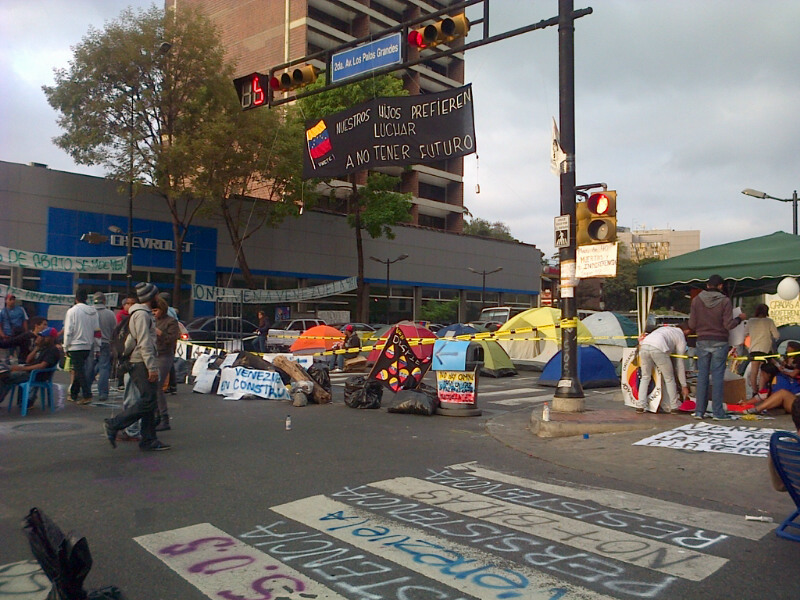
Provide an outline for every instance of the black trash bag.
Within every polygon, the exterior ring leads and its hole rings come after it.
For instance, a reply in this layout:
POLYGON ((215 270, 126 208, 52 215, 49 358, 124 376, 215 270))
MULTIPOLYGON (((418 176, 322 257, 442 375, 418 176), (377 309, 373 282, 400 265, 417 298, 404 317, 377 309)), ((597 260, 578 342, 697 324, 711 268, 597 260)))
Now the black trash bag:
POLYGON ((307 371, 310 377, 321 387, 328 393, 332 393, 332 389, 329 368, 325 363, 314 363, 307 371))
POLYGON ((45 514, 34 507, 24 519, 23 529, 28 539, 33 554, 44 572, 53 585, 47 600, 87 600, 87 593, 83 588, 83 583, 92 566, 92 559, 86 538, 71 531, 66 537, 61 529, 45 514))
POLYGON ((434 415, 438 406, 438 398, 434 398, 429 394, 419 390, 401 390, 396 393, 392 403, 387 409, 390 413, 413 414, 429 416, 434 415))
POLYGON ((374 381, 367 381, 366 377, 362 375, 349 377, 345 383, 345 403, 352 408, 375 409, 380 409, 383 390, 383 386, 380 382, 374 381))

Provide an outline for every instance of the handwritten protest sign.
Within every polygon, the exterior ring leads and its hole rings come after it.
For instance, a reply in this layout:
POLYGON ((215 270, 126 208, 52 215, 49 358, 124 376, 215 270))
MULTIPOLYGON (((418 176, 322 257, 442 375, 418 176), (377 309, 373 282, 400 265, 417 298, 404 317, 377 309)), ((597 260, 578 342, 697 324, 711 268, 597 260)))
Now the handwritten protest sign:
POLYGON ((283 383, 278 372, 261 370, 249 369, 242 367, 223 368, 217 392, 227 398, 239 398, 245 395, 253 395, 267 399, 280 400, 290 400, 289 392, 283 383))
POLYGON ((303 177, 335 177, 362 170, 380 167, 422 164, 460 157, 476 152, 471 84, 455 89, 424 95, 376 98, 324 118, 311 120, 306 123, 307 151, 304 156, 303 177))
POLYGON ((80 257, 51 255, 43 252, 35 252, 8 248, 0 246, 0 265, 11 267, 17 267, 56 272, 99 273, 111 273, 126 274, 127 257, 80 257))
POLYGON ((286 289, 282 290, 256 290, 218 287, 196 284, 192 284, 193 300, 198 301, 205 301, 214 302, 223 297, 228 298, 233 297, 246 304, 256 304, 305 301, 326 297, 351 291, 357 288, 357 277, 352 277, 345 279, 311 287, 286 289))
POLYGON ((734 426, 724 426, 708 424, 700 422, 686 425, 640 440, 632 445, 651 446, 656 446, 688 450, 725 453, 750 456, 767 457, 769 452, 769 442, 774 429, 734 426))
POLYGON ((437 389, 438 397, 441 402, 457 404, 475 404, 476 400, 476 387, 477 379, 475 371, 436 371, 437 381, 437 389))

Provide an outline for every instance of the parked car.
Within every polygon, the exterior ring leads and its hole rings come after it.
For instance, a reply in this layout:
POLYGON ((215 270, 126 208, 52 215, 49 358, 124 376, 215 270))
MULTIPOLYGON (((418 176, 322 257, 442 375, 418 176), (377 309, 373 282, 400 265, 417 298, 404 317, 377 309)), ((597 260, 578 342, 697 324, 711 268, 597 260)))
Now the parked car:
POLYGON ((243 349, 249 351, 257 351, 257 347, 254 333, 257 328, 255 324, 245 319, 239 319, 228 317, 205 316, 196 318, 185 326, 188 341, 213 347, 222 346, 216 340, 235 340, 239 339, 243 340, 243 349))
POLYGON ((292 344, 299 336, 303 332, 312 327, 319 325, 326 325, 325 320, 317 319, 305 318, 307 319, 297 319, 277 321, 269 328, 266 344, 268 352, 288 352, 292 344))

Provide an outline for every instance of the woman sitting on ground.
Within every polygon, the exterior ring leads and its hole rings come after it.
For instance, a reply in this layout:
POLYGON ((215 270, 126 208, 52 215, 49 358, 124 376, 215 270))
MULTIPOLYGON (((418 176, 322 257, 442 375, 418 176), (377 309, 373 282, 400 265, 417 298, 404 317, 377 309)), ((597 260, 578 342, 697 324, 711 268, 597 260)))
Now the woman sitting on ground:
POLYGON ((778 373, 772 388, 772 392, 766 399, 759 402, 752 408, 747 410, 745 414, 756 414, 772 408, 783 407, 786 412, 790 414, 796 397, 800 392, 800 343, 793 341, 787 343, 786 359, 782 364, 777 365, 778 373))

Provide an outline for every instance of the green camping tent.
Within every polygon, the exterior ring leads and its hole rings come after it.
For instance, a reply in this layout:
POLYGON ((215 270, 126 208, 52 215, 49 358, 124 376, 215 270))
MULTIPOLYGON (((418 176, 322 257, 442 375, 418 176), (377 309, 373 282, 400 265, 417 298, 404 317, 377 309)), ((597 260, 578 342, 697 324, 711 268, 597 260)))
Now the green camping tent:
POLYGON ((728 284, 728 291, 732 297, 766 293, 775 293, 777 285, 784 277, 800 277, 800 236, 779 232, 770 235, 714 246, 639 267, 637 290, 639 329, 643 332, 654 288, 675 285, 703 286, 711 274, 719 274, 728 284))

